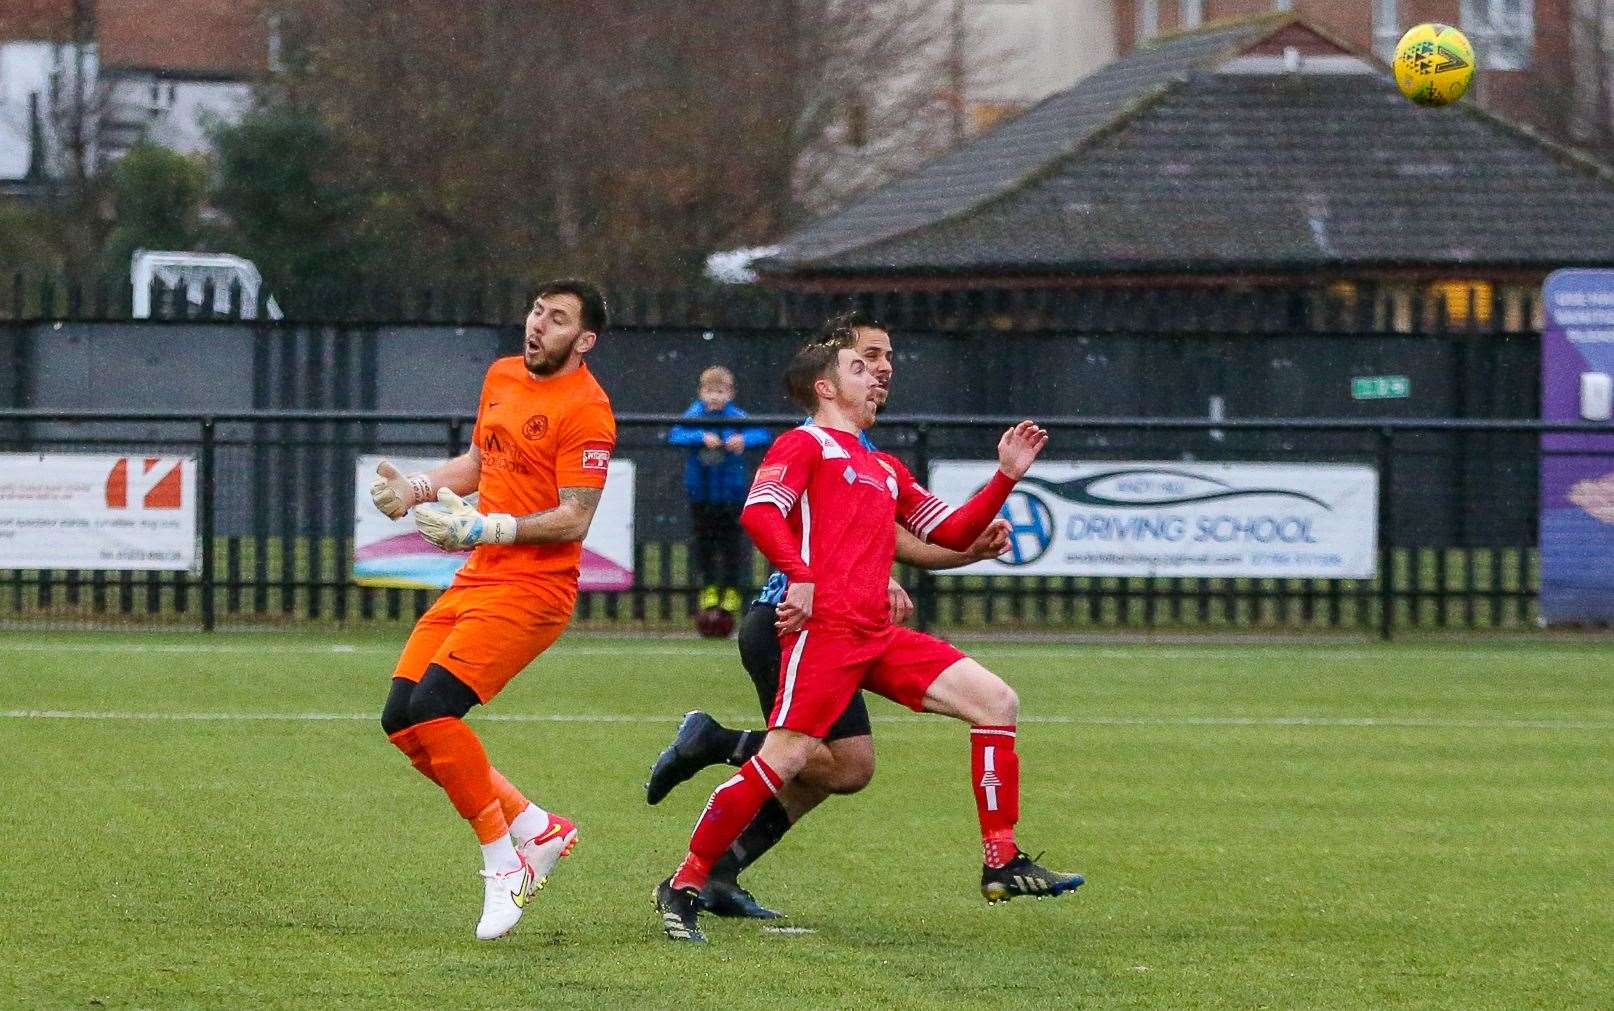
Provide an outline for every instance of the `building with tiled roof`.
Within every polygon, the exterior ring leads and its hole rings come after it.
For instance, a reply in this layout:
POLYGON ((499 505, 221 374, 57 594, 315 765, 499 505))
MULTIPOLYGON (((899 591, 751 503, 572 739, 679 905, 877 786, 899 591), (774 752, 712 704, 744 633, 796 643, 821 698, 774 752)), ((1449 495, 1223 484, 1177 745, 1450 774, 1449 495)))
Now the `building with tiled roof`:
POLYGON ((187 77, 209 77, 250 80, 264 73, 269 65, 269 27, 265 17, 263 0, 227 3, 210 0, 102 0, 97 6, 97 34, 103 67, 125 71, 142 71, 187 77))
MULTIPOLYGON (((1597 93, 1603 88, 1597 24, 1599 0, 1577 10, 1586 0, 1285 0, 1283 5, 1328 30, 1352 46, 1389 62, 1401 34, 1420 22, 1440 22, 1459 27, 1472 42, 1478 59, 1478 72, 1468 100, 1566 141, 1608 145, 1610 125, 1606 104, 1597 93)), ((1164 34, 1194 29, 1206 21, 1271 12, 1277 8, 1277 0, 1115 0, 1116 51, 1123 54, 1164 34)))
POLYGON ((252 83, 270 68, 272 37, 264 0, 97 0, 10 0, 0 12, 0 188, 25 194, 65 173, 63 134, 74 119, 90 119, 91 155, 98 164, 112 159, 142 137, 184 153, 207 148, 206 122, 238 116, 250 101, 252 83))
POLYGON ((757 265, 764 282, 789 290, 850 292, 1063 289, 1100 285, 1219 288, 1286 287, 1350 293, 1358 282, 1413 296, 1420 290, 1489 303, 1506 288, 1533 288, 1554 267, 1614 264, 1614 177, 1606 167, 1470 105, 1424 110, 1401 97, 1383 64, 1295 15, 1278 15, 1207 26, 1145 45, 1009 123, 783 238, 780 254, 757 265))

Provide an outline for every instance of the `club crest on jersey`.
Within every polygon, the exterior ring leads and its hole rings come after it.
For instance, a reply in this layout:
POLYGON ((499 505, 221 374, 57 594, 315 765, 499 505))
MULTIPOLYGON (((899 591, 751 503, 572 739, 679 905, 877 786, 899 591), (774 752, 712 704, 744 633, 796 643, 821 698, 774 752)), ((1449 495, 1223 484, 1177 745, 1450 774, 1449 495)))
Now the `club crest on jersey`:
POLYGON ((582 454, 581 469, 605 472, 609 469, 610 450, 602 448, 585 448, 582 454))
POLYGON ((893 498, 897 498, 897 485, 893 478, 887 477, 885 484, 881 483, 877 477, 859 473, 853 466, 849 465, 842 471, 842 476, 848 484, 863 484, 883 492, 889 492, 893 498))
POLYGON ((521 429, 524 437, 530 440, 539 440, 547 433, 549 426, 549 420, 546 415, 538 414, 528 418, 521 429))

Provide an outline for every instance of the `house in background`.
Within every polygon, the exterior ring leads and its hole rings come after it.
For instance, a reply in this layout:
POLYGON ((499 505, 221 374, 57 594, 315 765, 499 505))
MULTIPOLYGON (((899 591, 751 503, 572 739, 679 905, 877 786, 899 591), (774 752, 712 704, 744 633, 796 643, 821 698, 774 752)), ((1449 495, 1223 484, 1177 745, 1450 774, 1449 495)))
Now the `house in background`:
POLYGON ((915 49, 907 53, 876 52, 863 69, 846 75, 862 87, 838 97, 839 115, 819 143, 803 153, 796 172, 796 193, 802 204, 817 214, 833 210, 856 195, 906 173, 965 140, 1018 115, 1052 93, 1068 88, 1112 59, 1116 53, 1115 0, 920 0, 918 24, 901 34, 915 49))
POLYGON ((233 121, 247 109, 254 82, 272 67, 276 36, 259 0, 225 3, 211 0, 10 0, 0 15, 0 189, 25 196, 74 170, 75 161, 91 170, 115 159, 142 137, 187 154, 207 148, 206 127, 211 120, 233 121))
POLYGON ((103 136, 113 157, 141 137, 186 154, 207 149, 206 128, 210 119, 238 120, 251 101, 253 84, 274 68, 278 38, 260 0, 221 3, 216 0, 102 0, 97 5, 97 32, 101 69, 110 91, 103 136))
MULTIPOLYGON (((1006 124, 784 237, 778 254, 755 265, 765 284, 799 293, 967 293, 964 303, 990 307, 1007 294, 1035 292, 1038 311, 1060 319, 1068 306, 1100 291, 1187 293, 1199 310, 1237 305, 1251 294, 1282 294, 1283 324, 1303 327, 1348 318, 1367 327, 1415 328, 1433 313, 1448 321, 1520 329, 1530 325, 1539 284, 1553 268, 1614 263, 1614 172, 1467 102, 1434 111, 1406 101, 1378 61, 1297 14, 1253 17, 1167 36, 1142 46, 1006 124)), ((1162 326, 1203 326, 1206 314, 1149 311, 1162 326)))
POLYGON ((1599 45, 1599 17, 1614 19, 1614 4, 1602 0, 1157 0, 1115 0, 1116 50, 1124 54, 1161 36, 1225 19, 1264 13, 1291 11, 1301 14, 1358 49, 1390 62, 1399 36, 1418 23, 1433 21, 1459 26, 1471 40, 1480 62, 1475 85, 1468 99, 1566 141, 1603 146, 1610 140, 1609 106, 1602 94, 1614 69, 1614 37, 1599 45), (1577 5, 1586 23, 1577 26, 1577 5))
POLYGON ((1069 88, 1113 59, 1117 52, 1113 0, 942 0, 963 13, 963 31, 977 72, 964 97, 969 136, 1021 113, 1050 94, 1069 88))

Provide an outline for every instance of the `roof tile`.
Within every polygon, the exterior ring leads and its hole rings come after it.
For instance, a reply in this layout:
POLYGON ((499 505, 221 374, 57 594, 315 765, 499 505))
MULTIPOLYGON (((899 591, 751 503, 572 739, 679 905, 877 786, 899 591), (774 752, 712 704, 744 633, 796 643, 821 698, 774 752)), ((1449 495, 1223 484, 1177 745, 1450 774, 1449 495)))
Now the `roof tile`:
POLYGON ((1053 95, 1016 119, 924 165, 913 174, 876 189, 839 212, 808 224, 787 238, 778 260, 784 263, 811 261, 918 228, 964 211, 1015 186, 1048 163, 1070 151, 1131 106, 1187 69, 1252 43, 1287 22, 1269 17, 1249 20, 1203 32, 1171 38, 1106 66, 1069 90, 1053 95))

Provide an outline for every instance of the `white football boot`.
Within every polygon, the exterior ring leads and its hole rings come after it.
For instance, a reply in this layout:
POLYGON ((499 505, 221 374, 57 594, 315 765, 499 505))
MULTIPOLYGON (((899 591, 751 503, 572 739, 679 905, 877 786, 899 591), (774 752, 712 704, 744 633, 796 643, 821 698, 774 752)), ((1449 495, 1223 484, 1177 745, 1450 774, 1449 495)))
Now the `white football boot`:
POLYGON ((492 940, 508 934, 520 919, 529 898, 535 889, 533 885, 534 877, 532 867, 518 853, 519 865, 514 869, 503 871, 484 870, 480 872, 485 882, 484 908, 476 929, 476 937, 480 940, 492 940))
POLYGON ((569 855, 576 842, 578 833, 574 822, 549 812, 549 822, 545 829, 533 838, 519 843, 516 848, 519 855, 526 861, 532 872, 532 883, 527 895, 529 897, 544 886, 553 868, 561 857, 569 855))

